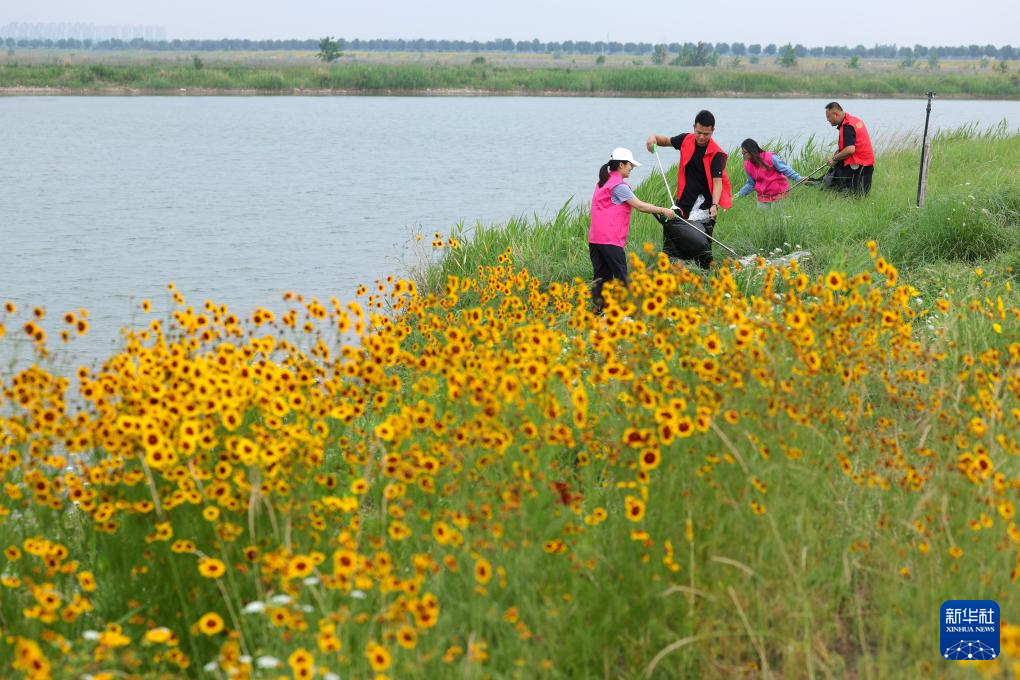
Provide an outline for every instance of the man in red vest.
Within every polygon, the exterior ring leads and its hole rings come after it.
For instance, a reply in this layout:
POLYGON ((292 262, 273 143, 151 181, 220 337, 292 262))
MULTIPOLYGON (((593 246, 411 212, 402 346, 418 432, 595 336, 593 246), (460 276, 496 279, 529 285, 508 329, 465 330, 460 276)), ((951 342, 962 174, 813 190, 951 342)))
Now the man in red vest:
POLYGON ((683 217, 687 219, 699 196, 703 198, 701 208, 708 209, 713 219, 717 216, 719 207, 728 208, 732 205, 730 185, 725 168, 727 155, 712 138, 716 120, 711 112, 702 109, 695 118, 693 132, 670 136, 653 134, 647 138, 646 148, 651 153, 656 145, 664 146, 670 145, 680 151, 680 162, 678 170, 678 182, 675 203, 680 209, 683 217))
POLYGON ((834 187, 858 195, 867 195, 870 191, 873 177, 875 156, 867 128, 862 120, 845 112, 838 102, 830 102, 825 108, 827 120, 833 127, 837 127, 839 132, 837 153, 827 162, 833 170, 834 187))

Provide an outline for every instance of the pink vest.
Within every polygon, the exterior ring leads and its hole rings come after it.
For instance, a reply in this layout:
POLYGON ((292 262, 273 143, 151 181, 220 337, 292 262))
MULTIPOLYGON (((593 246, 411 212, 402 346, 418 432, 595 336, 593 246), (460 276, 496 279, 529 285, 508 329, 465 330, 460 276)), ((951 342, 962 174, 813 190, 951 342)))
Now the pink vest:
POLYGON ((789 189, 788 179, 773 166, 772 160, 773 154, 767 151, 763 151, 760 156, 768 168, 760 168, 749 160, 744 160, 744 168, 748 175, 753 179, 759 202, 773 202, 782 198, 789 189))
POLYGON ((625 247, 629 230, 631 207, 627 202, 617 205, 613 204, 611 194, 613 188, 625 181, 617 172, 611 172, 609 178, 601 188, 596 184, 591 206, 591 222, 589 234, 589 243, 611 245, 625 247))

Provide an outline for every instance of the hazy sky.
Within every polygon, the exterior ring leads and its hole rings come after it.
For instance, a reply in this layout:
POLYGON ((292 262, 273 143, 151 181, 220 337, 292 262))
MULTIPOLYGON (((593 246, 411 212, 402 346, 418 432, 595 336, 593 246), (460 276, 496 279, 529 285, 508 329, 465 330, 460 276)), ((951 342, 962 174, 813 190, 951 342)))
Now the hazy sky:
POLYGON ((958 5, 921 0, 857 0, 850 2, 815 0, 766 1, 736 0, 697 3, 684 1, 611 2, 607 0, 515 0, 493 3, 481 0, 173 0, 1 0, 0 25, 10 22, 79 22, 99 24, 148 24, 165 26, 169 38, 314 38, 328 34, 346 38, 442 38, 486 41, 502 37, 517 40, 604 40, 644 42, 689 42, 801 43, 808 46, 888 43, 936 45, 987 44, 1020 46, 1020 2, 1016 0, 974 0, 958 5))

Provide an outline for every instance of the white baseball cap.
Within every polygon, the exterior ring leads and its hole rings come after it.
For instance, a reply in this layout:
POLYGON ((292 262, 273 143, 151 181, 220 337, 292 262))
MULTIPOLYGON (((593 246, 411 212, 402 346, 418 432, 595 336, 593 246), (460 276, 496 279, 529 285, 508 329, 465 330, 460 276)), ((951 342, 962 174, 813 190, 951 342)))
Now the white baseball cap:
POLYGON ((629 163, 638 168, 641 164, 635 161, 633 154, 628 148, 618 147, 613 150, 611 154, 610 160, 630 162, 629 163))

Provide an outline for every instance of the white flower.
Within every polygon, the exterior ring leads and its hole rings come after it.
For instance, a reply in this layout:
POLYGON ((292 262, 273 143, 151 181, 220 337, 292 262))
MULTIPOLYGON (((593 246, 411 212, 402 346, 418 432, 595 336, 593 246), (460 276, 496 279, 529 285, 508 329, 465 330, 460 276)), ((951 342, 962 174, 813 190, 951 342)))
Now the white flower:
POLYGON ((218 662, 215 660, 209 662, 203 666, 203 670, 210 673, 216 671, 218 667, 218 662))
POLYGON ((252 657, 249 655, 241 655, 238 659, 239 662, 243 664, 250 664, 252 661, 252 657))
POLYGON ((100 639, 100 632, 93 630, 87 630, 82 633, 82 637, 86 640, 92 641, 96 641, 100 639))
POLYGON ((292 602, 292 598, 288 595, 284 594, 279 594, 271 597, 269 601, 274 604, 279 604, 283 605, 288 604, 292 602))
POLYGON ((320 579, 315 576, 310 576, 303 579, 302 583, 306 586, 314 586, 320 584, 320 579))
POLYGON ((340 676, 332 672, 328 672, 323 676, 323 680, 340 680, 340 676))
POLYGON ((248 603, 242 610, 242 614, 249 614, 262 613, 266 607, 264 603, 256 600, 248 603))
POLYGON ((256 666, 261 669, 266 669, 279 667, 281 665, 279 660, 274 657, 268 656, 260 656, 256 661, 256 666))
POLYGON ((366 593, 360 590, 356 589, 351 591, 350 596, 355 599, 366 599, 366 593))
POLYGON ((300 610, 306 613, 310 613, 314 611, 314 608, 310 605, 305 604, 300 606, 300 610))

